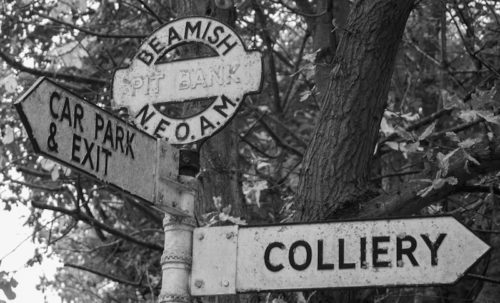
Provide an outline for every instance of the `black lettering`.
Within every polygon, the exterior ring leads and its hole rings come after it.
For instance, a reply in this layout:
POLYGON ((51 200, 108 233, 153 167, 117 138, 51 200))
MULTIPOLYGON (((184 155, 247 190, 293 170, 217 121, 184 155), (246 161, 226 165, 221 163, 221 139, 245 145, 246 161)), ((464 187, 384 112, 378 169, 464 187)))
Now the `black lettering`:
POLYGON ((81 132, 83 132, 83 128, 81 122, 82 119, 84 114, 83 109, 83 107, 79 103, 75 104, 74 113, 74 126, 75 130, 78 123, 80 131, 81 132))
POLYGON ((366 260, 366 239, 365 237, 361 237, 360 240, 360 247, 361 245, 360 252, 360 266, 363 270, 364 269, 368 268, 366 260))
POLYGON ((142 50, 138 53, 137 57, 138 59, 147 65, 150 65, 152 62, 154 58, 154 54, 151 53, 145 50, 142 50))
POLYGON ((95 134, 94 139, 97 140, 99 131, 104 129, 104 121, 102 117, 99 113, 96 112, 95 119, 95 134))
POLYGON ((196 23, 193 27, 190 21, 187 21, 186 24, 184 36, 184 39, 188 39, 188 32, 192 32, 191 33, 192 36, 196 30, 196 38, 199 39, 200 35, 201 25, 201 21, 196 22, 196 23))
POLYGON ((310 265, 312 258, 312 251, 310 246, 306 241, 300 240, 295 242, 290 246, 289 253, 289 262, 293 269, 301 271, 304 270, 310 265), (297 264, 295 258, 295 253, 296 249, 300 246, 305 248, 306 254, 306 259, 303 264, 297 264))
MULTIPOLYGON (((146 104, 137 114, 135 117, 136 119, 142 114, 140 122, 140 125, 143 126, 155 115, 155 112, 153 111, 148 115, 149 104, 146 104)), ((144 128, 147 129, 147 127, 144 128)), ((155 133, 156 135, 156 130, 155 133)), ((167 125, 169 125, 168 123, 167 125)))
POLYGON ((51 95, 49 105, 51 114, 54 119, 57 119, 58 117, 58 115, 56 111, 54 111, 53 103, 55 99, 56 100, 59 101, 60 99, 60 95, 56 92, 54 91, 51 95))
POLYGON ((344 239, 340 239, 338 240, 339 250, 339 269, 351 269, 355 268, 355 263, 345 263, 345 248, 344 239))
POLYGON ((203 116, 200 116, 201 133, 203 137, 205 134, 206 129, 209 128, 215 129, 215 126, 206 118, 202 115, 203 116))
POLYGON ((328 263, 324 263, 324 245, 323 240, 318 240, 318 270, 330 270, 334 269, 334 264, 328 263))
POLYGON ((231 34, 228 34, 224 39, 219 42, 216 46, 218 48, 223 45, 226 46, 227 49, 223 52, 223 55, 225 55, 234 48, 237 44, 237 42, 235 42, 231 44, 228 43, 228 41, 231 36, 231 34))
POLYGON ((202 36, 202 39, 205 39, 206 36, 210 27, 211 27, 211 23, 213 22, 209 21, 207 24, 207 26, 202 36))
POLYGON ((111 155, 112 154, 111 151, 107 150, 106 148, 102 147, 102 151, 105 156, 105 166, 104 175, 107 175, 108 163, 108 159, 111 155))
POLYGON ((221 26, 216 26, 213 31, 213 36, 208 37, 207 39, 211 44, 215 44, 218 43, 220 37, 219 35, 220 33, 224 33, 224 28, 221 26))
POLYGON ((135 134, 136 133, 132 133, 131 136, 129 131, 127 131, 126 142, 126 150, 125 154, 126 156, 130 153, 132 159, 135 159, 134 154, 132 147, 132 142, 134 138, 135 134))
POLYGON ((89 145, 87 140, 84 137, 84 144, 86 149, 86 153, 82 161, 82 166, 84 166, 87 161, 89 162, 91 169, 94 169, 94 165, 92 159, 92 151, 94 147, 95 143, 93 142, 89 145))
POLYGON ((284 267, 281 263, 277 265, 272 264, 270 261, 270 254, 272 249, 274 248, 278 248, 282 250, 286 248, 285 247, 283 243, 279 242, 271 242, 266 248, 264 255, 264 262, 267 269, 273 272, 277 272, 283 269, 284 267))
POLYGON ((165 131, 167 126, 171 125, 170 124, 170 122, 166 120, 162 119, 161 119, 156 128, 153 134, 155 136, 159 138, 163 137, 160 135, 159 134, 160 131, 165 131))
POLYGON ((189 135, 190 133, 190 129, 188 124, 184 122, 182 122, 176 126, 175 135, 177 139, 177 140, 181 141, 186 139, 189 135), (183 134, 181 136, 181 128, 184 128, 183 134))
POLYGON ((107 124, 104 137, 102 142, 104 146, 104 143, 105 145, 107 141, 110 141, 110 144, 111 148, 114 148, 113 134, 112 129, 112 124, 110 119, 109 121, 108 119, 107 124))
POLYGON ((170 27, 169 30, 169 38, 168 36, 169 42, 169 46, 173 44, 173 40, 176 40, 181 41, 181 37, 180 36, 177 32, 174 27, 170 27))
POLYGON ((397 254, 397 266, 399 267, 403 267, 403 262, 402 258, 403 254, 407 256, 413 266, 419 266, 419 265, 413 254, 417 246, 417 242, 415 238, 411 236, 406 236, 404 237, 397 237, 396 256, 397 254), (410 246, 406 248, 403 248, 403 243, 404 241, 409 242, 410 246))
POLYGON ((236 105, 224 95, 221 96, 222 104, 223 105, 214 105, 214 110, 215 110, 224 117, 228 117, 228 116, 223 110, 228 108, 227 104, 229 104, 234 107, 236 105))
POLYGON ((161 47, 162 46, 161 42, 156 38, 158 37, 154 37, 149 41, 148 45, 153 49, 156 54, 160 54, 165 48, 165 46, 161 47))
POLYGON ((71 160, 75 162, 80 163, 80 159, 77 154, 80 150, 81 137, 75 134, 73 134, 72 150, 71 155, 71 160))
POLYGON ((380 248, 379 245, 381 243, 388 242, 390 241, 390 237, 386 236, 379 236, 377 237, 373 237, 372 239, 373 251, 372 259, 373 263, 373 267, 390 267, 390 262, 388 261, 381 261, 378 259, 380 255, 389 253, 387 248, 380 248))
POLYGON ((124 133, 123 129, 120 125, 116 125, 115 144, 116 142, 115 149, 118 149, 118 145, 119 145, 122 153, 124 152, 123 143, 124 133))
POLYGON ((438 261, 437 252, 447 234, 445 233, 441 233, 433 244, 428 235, 424 234, 421 234, 421 236, 424 241, 430 250, 431 252, 431 264, 432 266, 436 266, 438 265, 438 261))
POLYGON ((66 96, 64 103, 63 108, 60 119, 60 121, 64 121, 62 120, 67 119, 70 127, 72 126, 71 115, 69 100, 66 96))
POLYGON ((96 163, 96 167, 95 171, 98 172, 99 172, 100 162, 100 146, 98 145, 96 145, 97 150, 96 163))

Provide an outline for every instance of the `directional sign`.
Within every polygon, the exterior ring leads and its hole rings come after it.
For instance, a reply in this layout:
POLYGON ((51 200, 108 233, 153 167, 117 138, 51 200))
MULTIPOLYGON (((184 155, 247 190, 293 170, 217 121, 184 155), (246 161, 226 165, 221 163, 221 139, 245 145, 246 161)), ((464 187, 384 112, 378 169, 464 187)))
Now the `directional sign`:
POLYGON ((182 185, 175 182, 178 172, 178 151, 169 145, 130 125, 95 105, 84 100, 46 78, 40 78, 21 98, 15 105, 36 152, 104 182, 112 185, 141 200, 154 203, 169 212, 186 215, 176 207, 180 199, 182 185))
POLYGON ((113 94, 115 105, 129 108, 136 116, 136 124, 152 135, 166 139, 170 144, 188 144, 210 136, 220 129, 233 117, 246 94, 259 92, 262 80, 262 61, 260 53, 247 51, 241 38, 228 26, 215 19, 204 17, 190 17, 178 19, 161 27, 145 40, 133 60, 129 68, 116 71, 113 82, 113 94), (167 116, 158 109, 161 104, 192 101, 200 99, 212 99, 211 103, 205 110, 190 117, 180 118, 167 116), (209 57, 175 61, 171 58, 174 49, 188 43, 204 45, 214 53, 209 57))
POLYGON ((191 287, 192 295, 199 296, 259 291, 382 286, 449 284, 456 282, 475 262, 489 250, 489 246, 479 239, 467 228, 451 216, 437 217, 322 223, 310 224, 264 226, 260 227, 230 226, 194 229, 193 256, 191 287))

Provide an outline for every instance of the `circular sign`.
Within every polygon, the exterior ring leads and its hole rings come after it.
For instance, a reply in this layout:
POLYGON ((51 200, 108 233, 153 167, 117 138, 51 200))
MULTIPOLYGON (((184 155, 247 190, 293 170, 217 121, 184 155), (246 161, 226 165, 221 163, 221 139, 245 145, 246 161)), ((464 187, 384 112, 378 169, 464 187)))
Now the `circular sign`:
POLYGON ((212 135, 223 127, 235 114, 246 94, 260 92, 262 80, 262 55, 256 51, 247 51, 242 40, 229 26, 214 19, 205 17, 189 17, 173 21, 162 26, 146 39, 140 47, 129 68, 116 70, 113 81, 113 98, 116 106, 127 107, 134 116, 136 124, 150 134, 159 138, 163 138, 171 144, 187 144, 199 141, 212 135), (157 109, 159 104, 177 103, 195 101, 202 99, 213 100, 206 109, 188 117, 176 118, 165 114, 157 109), (200 43, 213 50, 214 56, 163 62, 163 58, 177 47, 190 43, 200 43))

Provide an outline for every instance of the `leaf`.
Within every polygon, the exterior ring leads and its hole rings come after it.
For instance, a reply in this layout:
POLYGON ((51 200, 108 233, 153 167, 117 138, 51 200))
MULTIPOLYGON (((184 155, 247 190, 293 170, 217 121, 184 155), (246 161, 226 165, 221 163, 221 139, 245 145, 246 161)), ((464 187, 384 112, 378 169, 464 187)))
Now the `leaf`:
POLYGON ((400 151, 400 143, 392 141, 388 141, 384 143, 390 148, 397 151, 400 151))
POLYGON ((473 156, 468 153, 464 151, 464 155, 466 158, 468 160, 474 163, 474 164, 479 166, 480 164, 478 160, 473 157, 473 156))
POLYGON ((446 136, 451 140, 455 142, 460 142, 460 139, 456 133, 452 132, 446 132, 446 136))
POLYGON ((496 116, 491 112, 478 112, 478 115, 482 118, 488 122, 495 124, 500 125, 500 116, 496 116))
POLYGON ((54 167, 56 164, 55 162, 49 159, 43 158, 41 158, 40 162, 41 168, 47 171, 51 171, 54 167))
POLYGON ((380 129, 385 136, 388 136, 396 131, 388 122, 386 118, 384 117, 383 116, 381 121, 380 128, 380 129))
POLYGON ((10 125, 6 125, 5 129, 4 129, 2 138, 1 139, 3 144, 9 144, 13 142, 15 137, 14 134, 14 130, 10 125))
POLYGON ((449 162, 450 158, 461 148, 457 148, 445 155, 440 152, 436 155, 436 157, 438 161, 438 165, 440 169, 440 175, 444 177, 445 176, 447 175, 449 167, 449 162))
POLYGON ((405 119, 408 122, 413 122, 418 120, 419 118, 420 120, 420 115, 417 113, 413 114, 411 113, 407 113, 402 115, 401 114, 401 118, 405 119))
POLYGON ((418 140, 421 141, 425 139, 430 136, 433 132, 435 128, 437 121, 435 121, 425 129, 419 137, 418 140))
POLYGON ((315 62, 316 58, 317 55, 320 50, 319 48, 317 51, 316 49, 316 51, 312 53, 306 54, 303 56, 303 60, 306 61, 313 63, 315 62))
POLYGON ((475 121, 478 117, 478 112, 474 110, 464 110, 460 112, 458 116, 459 118, 466 122, 470 122, 475 121))
POLYGON ((52 181, 56 181, 58 180, 60 175, 59 168, 60 167, 56 166, 52 169, 51 173, 51 177, 52 181))
POLYGON ((466 108, 466 107, 463 101, 457 96, 455 94, 451 95, 448 91, 442 90, 441 89, 441 94, 443 101, 443 108, 446 109, 451 109, 455 108, 462 109, 466 108))
POLYGON ((3 85, 7 93, 15 93, 18 86, 17 78, 15 74, 11 74, 1 80, 0 81, 0 85, 3 85))
POLYGON ((464 149, 466 148, 470 148, 471 147, 477 143, 481 142, 481 139, 479 138, 467 138, 467 139, 458 143, 458 146, 464 149))
POLYGON ((300 93, 300 97, 299 102, 303 102, 307 100, 312 94, 313 93, 309 90, 305 90, 307 91, 304 91, 300 93))
POLYGON ((222 197, 220 196, 213 196, 213 200, 215 208, 219 211, 221 211, 222 205, 222 197))

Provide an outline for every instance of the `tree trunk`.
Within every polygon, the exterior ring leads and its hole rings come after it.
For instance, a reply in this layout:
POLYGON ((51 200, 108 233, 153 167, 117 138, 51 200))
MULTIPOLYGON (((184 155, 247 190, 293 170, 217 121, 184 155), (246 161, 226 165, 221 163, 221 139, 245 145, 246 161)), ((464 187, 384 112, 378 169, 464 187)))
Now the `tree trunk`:
POLYGON ((414 1, 410 0, 357 1, 352 8, 338 47, 329 90, 325 93, 325 100, 322 106, 321 115, 311 142, 305 156, 297 199, 298 219, 302 221, 320 220, 331 218, 336 210, 346 204, 364 201, 374 195, 368 182, 370 162, 378 135, 380 121, 385 107, 387 94, 396 56, 403 31, 414 1))

